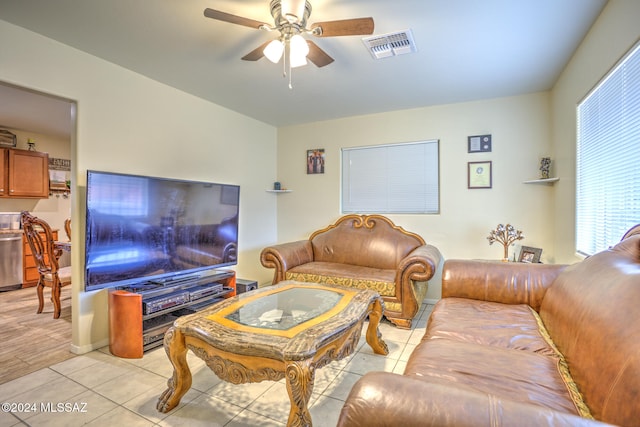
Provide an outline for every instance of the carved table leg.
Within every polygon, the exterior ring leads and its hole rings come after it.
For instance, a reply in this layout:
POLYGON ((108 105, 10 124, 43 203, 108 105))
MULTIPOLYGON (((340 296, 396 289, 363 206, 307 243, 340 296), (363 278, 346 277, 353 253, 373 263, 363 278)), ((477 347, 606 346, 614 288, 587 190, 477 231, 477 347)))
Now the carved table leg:
POLYGON ((308 405, 312 392, 314 384, 315 368, 309 359, 301 361, 293 361, 288 363, 286 367, 286 383, 291 405, 290 415, 287 423, 287 427, 312 427, 311 415, 308 409, 308 405))
POLYGON ((157 410, 164 413, 168 412, 177 406, 181 399, 191 386, 192 382, 192 376, 186 360, 187 349, 184 336, 180 331, 172 327, 165 333, 164 342, 164 348, 174 368, 173 376, 167 382, 168 387, 159 398, 157 404, 157 410))
POLYGON ((387 355, 389 351, 387 345, 383 340, 379 331, 378 328, 382 315, 382 308, 381 299, 376 299, 372 304, 371 310, 369 314, 369 323, 366 335, 366 341, 374 351, 377 354, 387 355))

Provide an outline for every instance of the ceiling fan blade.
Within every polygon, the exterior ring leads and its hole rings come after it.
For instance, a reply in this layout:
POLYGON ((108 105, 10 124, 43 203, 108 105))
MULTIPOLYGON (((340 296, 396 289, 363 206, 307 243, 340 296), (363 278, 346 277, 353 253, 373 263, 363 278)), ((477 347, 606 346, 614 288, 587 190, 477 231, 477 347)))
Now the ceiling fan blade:
POLYGON ((251 61, 256 61, 260 59, 264 56, 263 52, 266 47, 271 41, 267 41, 258 47, 241 58, 242 60, 251 61))
POLYGON ((214 19, 234 24, 246 26, 251 28, 260 29, 260 27, 264 25, 268 27, 269 25, 262 22, 234 15, 224 12, 208 8, 204 9, 204 16, 214 19))
POLYGON ((369 17, 367 18, 361 18, 341 20, 320 22, 312 24, 311 29, 312 31, 317 28, 321 30, 319 34, 313 33, 320 37, 346 36, 353 35, 368 35, 373 33, 374 29, 374 23, 373 18, 369 17))
POLYGON ((309 47, 309 52, 307 58, 318 67, 322 67, 331 63, 335 60, 331 57, 324 51, 313 42, 314 41, 306 40, 309 47))

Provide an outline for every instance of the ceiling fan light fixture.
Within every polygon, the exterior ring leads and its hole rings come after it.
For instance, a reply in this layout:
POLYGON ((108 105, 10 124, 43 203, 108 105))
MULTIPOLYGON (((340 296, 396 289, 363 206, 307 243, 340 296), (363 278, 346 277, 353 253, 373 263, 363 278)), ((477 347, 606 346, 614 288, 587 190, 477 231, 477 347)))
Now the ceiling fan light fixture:
POLYGON ((297 34, 291 37, 290 42, 291 55, 294 56, 306 57, 309 52, 309 47, 306 41, 301 35, 297 34))
POLYGON ((290 60, 290 62, 291 68, 295 68, 307 65, 307 60, 305 56, 299 56, 291 55, 290 60))
POLYGON ((306 58, 309 52, 309 47, 306 41, 301 35, 297 34, 292 36, 289 42, 289 60, 292 68, 303 66, 307 64, 306 58))
POLYGON ((305 6, 306 0, 281 0, 281 12, 284 17, 291 22, 296 22, 303 18, 305 10, 305 6), (295 19, 290 19, 295 16, 295 19))
POLYGON ((265 57, 269 60, 274 63, 278 63, 282 56, 284 51, 284 44, 279 40, 277 39, 272 41, 267 45, 263 51, 265 57))

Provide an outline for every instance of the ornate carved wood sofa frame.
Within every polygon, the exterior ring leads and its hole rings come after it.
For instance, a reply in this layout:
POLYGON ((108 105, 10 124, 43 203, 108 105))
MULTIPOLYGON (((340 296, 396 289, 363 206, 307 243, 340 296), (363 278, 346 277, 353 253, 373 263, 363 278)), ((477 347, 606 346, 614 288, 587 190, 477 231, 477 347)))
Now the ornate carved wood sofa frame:
POLYGON ((426 294, 429 280, 433 277, 443 258, 436 247, 425 243, 423 238, 396 225, 386 217, 379 215, 352 215, 343 216, 334 224, 313 233, 308 239, 271 246, 264 249, 261 254, 261 262, 264 267, 275 268, 273 285, 285 280, 318 283, 326 283, 378 291, 385 303, 384 315, 398 327, 410 328, 426 294))

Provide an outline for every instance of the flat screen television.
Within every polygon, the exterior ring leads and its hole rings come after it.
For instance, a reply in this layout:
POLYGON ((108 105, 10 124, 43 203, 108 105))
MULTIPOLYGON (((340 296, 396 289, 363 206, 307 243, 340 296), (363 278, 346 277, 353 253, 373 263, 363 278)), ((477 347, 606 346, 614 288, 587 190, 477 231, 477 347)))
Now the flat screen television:
POLYGON ((85 262, 85 289, 89 290, 128 285, 144 281, 167 282, 177 276, 185 276, 237 264, 239 197, 239 186, 96 171, 89 170, 87 175, 85 262))

